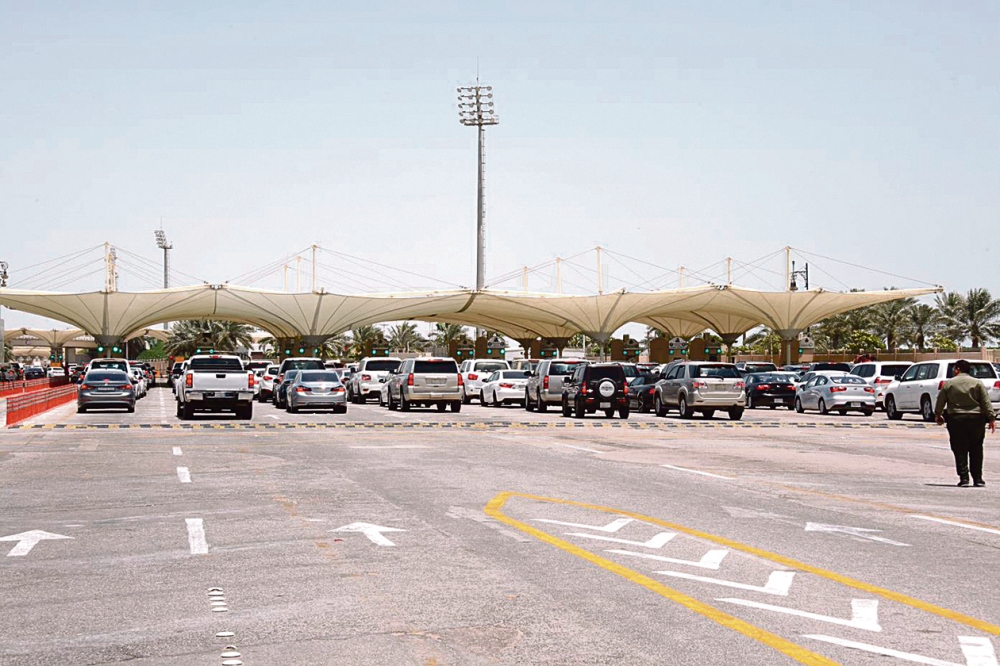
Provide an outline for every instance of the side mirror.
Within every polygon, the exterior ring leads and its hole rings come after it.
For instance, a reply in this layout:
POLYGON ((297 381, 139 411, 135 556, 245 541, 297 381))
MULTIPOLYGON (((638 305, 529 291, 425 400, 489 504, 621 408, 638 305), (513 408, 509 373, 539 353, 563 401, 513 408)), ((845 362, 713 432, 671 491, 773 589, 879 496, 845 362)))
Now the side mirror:
POLYGON ((534 376, 533 375, 532 371, 528 370, 525 371, 525 376, 528 377, 534 376))

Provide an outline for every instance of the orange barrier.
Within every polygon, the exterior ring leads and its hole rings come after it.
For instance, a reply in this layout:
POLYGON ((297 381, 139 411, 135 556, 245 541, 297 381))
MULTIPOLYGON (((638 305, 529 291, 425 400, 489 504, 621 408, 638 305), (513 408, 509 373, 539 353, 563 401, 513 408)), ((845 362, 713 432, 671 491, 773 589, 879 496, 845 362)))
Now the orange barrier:
POLYGON ((9 426, 76 399, 77 385, 65 385, 60 387, 44 390, 36 390, 7 398, 6 425, 9 426))
POLYGON ((0 397, 4 397, 64 386, 68 384, 68 378, 64 377, 56 377, 52 378, 44 378, 28 380, 0 381, 0 397))

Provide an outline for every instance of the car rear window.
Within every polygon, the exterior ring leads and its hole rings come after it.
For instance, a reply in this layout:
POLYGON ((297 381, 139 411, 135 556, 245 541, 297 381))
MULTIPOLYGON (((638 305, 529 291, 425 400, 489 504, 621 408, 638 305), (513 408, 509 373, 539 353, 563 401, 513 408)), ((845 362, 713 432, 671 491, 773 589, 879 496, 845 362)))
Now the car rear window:
POLYGON ((440 360, 442 361, 414 361, 413 374, 458 374, 458 369, 457 364, 453 361, 440 360))
POLYGON ((793 383, 796 377, 791 374, 755 374, 746 378, 756 383, 793 383))
POLYGON ((879 372, 880 376, 885 377, 894 377, 903 374, 910 366, 907 364, 898 364, 896 365, 883 365, 879 372))
POLYGON ((277 374, 278 370, 279 370, 279 366, 275 365, 271 365, 273 366, 268 366, 266 370, 266 374, 270 375, 277 374))
POLYGON ((85 382, 111 381, 114 382, 125 382, 129 381, 128 377, 125 373, 120 371, 100 370, 96 370, 88 373, 85 377, 85 382))
POLYGON ((635 377, 639 375, 639 371, 637 367, 633 365, 622 365, 623 371, 626 377, 630 378, 635 377))
POLYGON ((309 371, 301 371, 300 383, 306 383, 310 382, 317 383, 324 382, 335 383, 339 383, 340 378, 338 373, 329 371, 309 371))
POLYGON ((751 373, 772 372, 777 370, 777 365, 770 363, 747 363, 744 367, 746 372, 751 373))
POLYGON ((830 377, 830 381, 834 383, 841 384, 867 384, 862 378, 856 376, 850 375, 845 376, 836 376, 830 377))
POLYGON ((728 379, 741 377, 735 367, 730 365, 692 365, 690 368, 690 377, 695 378, 703 377, 706 378, 717 378, 728 379))
POLYGON ((303 359, 299 360, 285 360, 282 365, 286 372, 292 369, 301 369, 324 370, 325 366, 323 362, 315 359, 311 360, 307 359, 303 359))
MULTIPOLYGON (((993 379, 997 376, 993 366, 989 363, 981 362, 983 363, 971 363, 970 376, 979 379, 993 379)), ((954 376, 954 363, 949 363, 947 370, 947 377, 951 377, 954 376)))
POLYGON ((128 366, 127 362, 123 360, 122 361, 106 360, 96 360, 91 362, 91 367, 95 369, 101 368, 102 369, 116 369, 125 372, 128 366))
POLYGON ((401 364, 401 361, 395 360, 373 360, 367 362, 365 369, 367 371, 380 372, 387 372, 396 371, 401 364))
POLYGON ((197 372, 244 372, 243 363, 237 358, 231 358, 221 357, 217 358, 207 357, 193 358, 190 365, 191 370, 197 372))
POLYGON ((491 372, 501 370, 505 370, 507 367, 506 363, 493 361, 491 362, 478 362, 474 363, 473 370, 480 372, 491 372))
POLYGON ((622 366, 593 366, 588 370, 589 380, 595 380, 610 379, 619 381, 624 379, 624 372, 622 366))
POLYGON ((527 379, 526 371, 509 370, 511 371, 503 371, 501 374, 503 379, 527 379))
POLYGON ((846 363, 838 363, 823 362, 814 364, 811 368, 811 371, 837 371, 850 372, 851 366, 846 363))
POLYGON ((552 363, 549 367, 549 375, 570 375, 575 372, 580 363, 570 363, 562 362, 560 363, 552 363))

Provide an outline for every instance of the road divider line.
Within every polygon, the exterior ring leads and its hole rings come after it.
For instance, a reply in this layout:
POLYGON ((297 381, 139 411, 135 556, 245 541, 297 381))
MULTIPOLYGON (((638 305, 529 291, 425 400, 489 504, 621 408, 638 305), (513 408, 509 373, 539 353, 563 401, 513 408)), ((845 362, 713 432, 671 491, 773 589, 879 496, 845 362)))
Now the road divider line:
POLYGON ((517 492, 507 491, 500 493, 489 502, 485 509, 487 514, 520 529, 525 528, 534 536, 561 548, 555 541, 565 544, 573 550, 562 548, 596 563, 594 558, 604 560, 578 547, 560 540, 542 531, 507 516, 501 511, 510 498, 516 498, 588 509, 618 516, 627 516, 636 520, 711 542, 761 558, 800 572, 816 575, 851 588, 857 589, 931 614, 939 616, 993 635, 1000 636, 1000 626, 891 590, 873 585, 775 553, 730 539, 635 512, 594 504, 517 492))
POLYGON ((181 483, 191 483, 191 478, 189 468, 182 466, 178 466, 176 470, 178 478, 181 483))
POLYGON ((946 519, 920 514, 912 514, 910 517, 959 527, 967 529, 1000 535, 1000 530, 946 519))
MULTIPOLYGON (((803 637, 811 639, 883 656, 891 657, 904 661, 932 666, 964 666, 957 663, 892 649, 820 634, 811 634, 803 637)), ((994 666, 998 662, 993 654, 992 644, 989 645, 989 654, 981 647, 983 639, 976 637, 958 637, 966 660, 966 666, 994 666), (976 651, 982 649, 982 654, 976 651)))
POLYGON ((190 518, 185 519, 187 527, 190 552, 193 555, 208 554, 208 546, 205 532, 203 519, 199 518, 190 518))
POLYGON ((588 448, 571 445, 570 444, 560 443, 560 446, 564 447, 578 450, 591 453, 604 453, 601 451, 588 448))
POLYGON ((681 467, 666 464, 662 464, 659 466, 678 471, 686 472, 719 479, 732 480, 735 478, 727 476, 697 470, 681 467))

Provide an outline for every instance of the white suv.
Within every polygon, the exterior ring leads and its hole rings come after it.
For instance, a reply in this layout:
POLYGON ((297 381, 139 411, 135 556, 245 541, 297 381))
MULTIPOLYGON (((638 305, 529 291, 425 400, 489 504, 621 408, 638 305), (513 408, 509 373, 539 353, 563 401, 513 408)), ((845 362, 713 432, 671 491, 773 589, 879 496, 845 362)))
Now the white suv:
MULTIPOLYGON (((904 413, 919 413, 925 421, 930 422, 935 420, 935 404, 938 394, 946 380, 954 376, 954 366, 957 359, 920 362, 909 367, 898 380, 894 380, 886 389, 884 398, 885 408, 888 418, 894 420, 900 419, 904 413)), ((981 380, 988 391, 994 409, 1000 409, 1000 381, 991 363, 984 361, 970 361, 971 367, 970 375, 981 380)))
POLYGON ((912 364, 907 361, 872 361, 857 364, 852 369, 850 374, 860 377, 875 389, 876 408, 884 410, 884 397, 886 389, 897 377, 903 375, 912 364))

